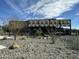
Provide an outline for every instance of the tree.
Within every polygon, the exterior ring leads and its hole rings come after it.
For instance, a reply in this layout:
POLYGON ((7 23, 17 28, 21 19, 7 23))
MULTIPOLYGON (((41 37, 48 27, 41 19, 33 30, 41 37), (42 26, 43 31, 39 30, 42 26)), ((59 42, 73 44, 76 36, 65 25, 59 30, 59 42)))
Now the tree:
POLYGON ((2 29, 4 32, 8 32, 9 37, 10 35, 10 28, 9 30, 8 25, 4 25, 3 27, 2 25, 2 29))
MULTIPOLYGON (((10 29, 14 36, 14 40, 17 40, 17 38, 16 38, 21 29, 22 29, 26 26, 26 22, 22 21, 12 20, 14 21, 9 21, 8 28, 10 29)), ((18 42, 14 42, 13 45, 12 44, 9 48, 11 49, 18 48, 21 47, 16 43, 18 42)))
POLYGON ((25 27, 25 22, 23 21, 10 21, 8 27, 9 25, 9 28, 12 32, 14 35, 14 40, 16 40, 16 36, 20 31, 22 29, 25 27))

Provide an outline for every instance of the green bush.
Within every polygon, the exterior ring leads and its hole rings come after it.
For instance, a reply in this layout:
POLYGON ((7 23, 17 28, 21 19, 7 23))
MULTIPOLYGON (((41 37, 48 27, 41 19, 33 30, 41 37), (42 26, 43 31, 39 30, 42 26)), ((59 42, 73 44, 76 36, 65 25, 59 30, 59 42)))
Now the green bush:
POLYGON ((36 32, 35 35, 38 36, 43 36, 43 32, 40 27, 36 32))

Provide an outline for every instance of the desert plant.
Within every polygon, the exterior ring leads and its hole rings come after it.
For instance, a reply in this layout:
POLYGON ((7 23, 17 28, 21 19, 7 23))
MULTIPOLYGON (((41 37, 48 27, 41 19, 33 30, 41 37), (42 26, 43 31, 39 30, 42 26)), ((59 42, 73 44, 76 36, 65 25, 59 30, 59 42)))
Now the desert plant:
POLYGON ((22 37, 21 40, 26 40, 26 38, 24 37, 22 37))
POLYGON ((38 36, 42 36, 43 34, 43 32, 41 28, 39 28, 36 32, 35 34, 38 36))
POLYGON ((1 40, 7 40, 7 38, 5 37, 1 40))
POLYGON ((54 36, 56 35, 52 35, 51 40, 52 42, 50 43, 55 44, 56 37, 54 36))

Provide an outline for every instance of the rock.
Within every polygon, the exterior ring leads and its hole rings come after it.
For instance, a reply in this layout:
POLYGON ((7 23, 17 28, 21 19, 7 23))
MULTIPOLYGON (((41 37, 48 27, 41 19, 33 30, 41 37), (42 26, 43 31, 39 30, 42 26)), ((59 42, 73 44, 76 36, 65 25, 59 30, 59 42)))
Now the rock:
MULTIPOLYGON (((54 43, 56 44, 42 43, 40 42, 47 42, 49 41, 47 40, 41 39, 43 40, 33 38, 31 39, 30 37, 30 40, 18 40, 12 44, 13 40, 0 40, 0 44, 6 46, 11 46, 9 48, 11 49, 6 49, 8 48, 0 50, 0 59, 79 59, 79 51, 78 50, 74 50, 68 49, 64 47, 59 45, 57 47, 56 43, 63 43, 58 40, 59 42, 54 43), (12 49, 14 50, 9 50, 12 49)), ((50 43, 52 41, 50 40, 49 40, 50 43)))
POLYGON ((20 45, 16 44, 18 43, 14 43, 8 48, 11 49, 20 48, 20 45))

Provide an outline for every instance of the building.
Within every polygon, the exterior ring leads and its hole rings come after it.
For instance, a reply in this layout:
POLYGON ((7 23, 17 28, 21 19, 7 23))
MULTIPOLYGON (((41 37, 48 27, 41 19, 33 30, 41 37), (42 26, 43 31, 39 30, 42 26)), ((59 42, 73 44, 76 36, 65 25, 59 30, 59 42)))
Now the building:
POLYGON ((64 31, 60 29, 62 29, 62 27, 69 27, 70 29, 68 33, 71 33, 71 20, 69 19, 58 20, 54 19, 43 19, 37 20, 39 19, 35 20, 37 19, 33 20, 21 21, 10 21, 8 25, 11 30, 15 29, 15 30, 19 29, 18 30, 23 32, 24 31, 28 32, 29 33, 34 34, 40 27, 41 29, 44 33, 51 33, 51 34, 55 32, 62 31, 60 32, 64 31), (59 29, 59 30, 58 31, 58 29, 59 29))

